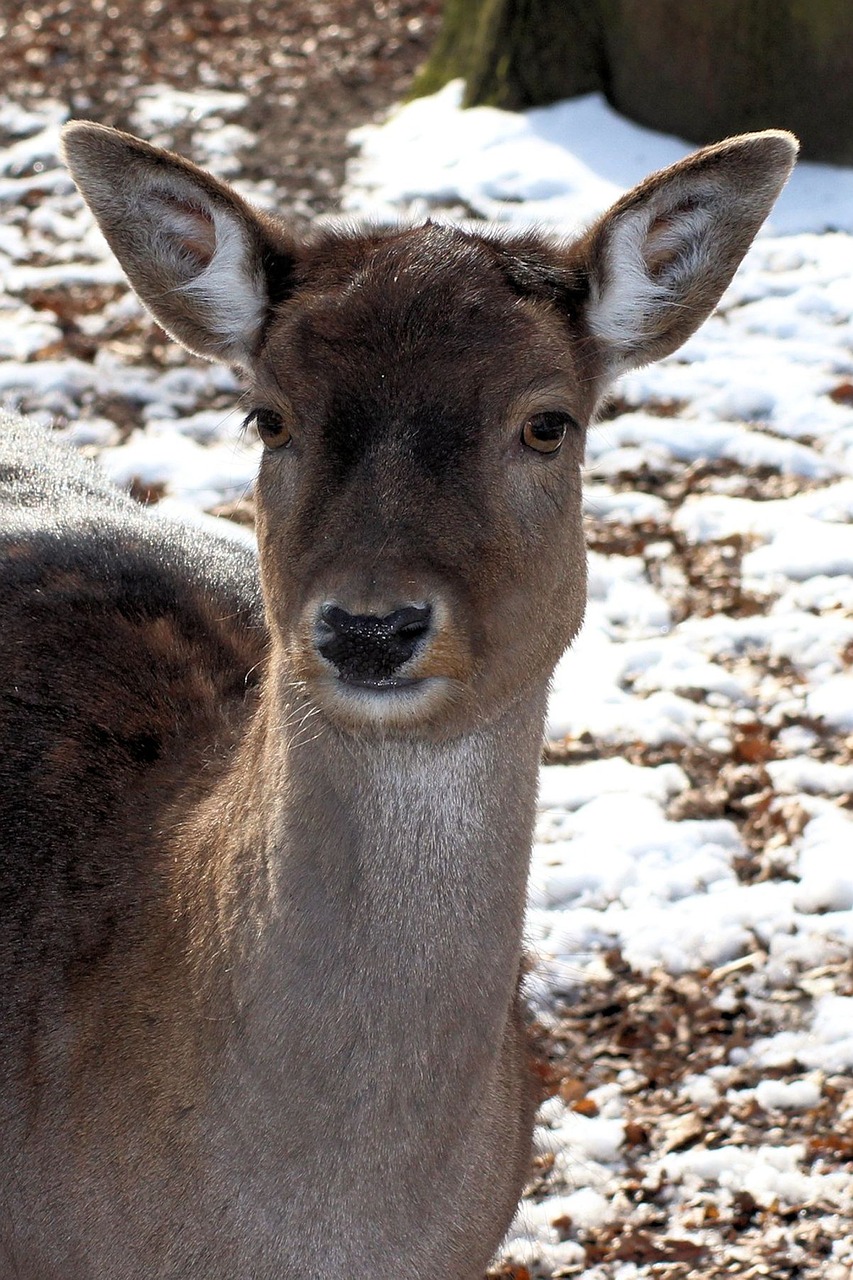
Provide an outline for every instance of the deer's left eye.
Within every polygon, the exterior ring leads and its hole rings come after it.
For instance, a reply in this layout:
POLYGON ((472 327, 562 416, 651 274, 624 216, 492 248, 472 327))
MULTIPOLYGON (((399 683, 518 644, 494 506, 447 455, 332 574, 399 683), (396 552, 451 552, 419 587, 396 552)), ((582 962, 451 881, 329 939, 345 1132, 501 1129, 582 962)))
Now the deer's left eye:
POLYGON ((527 447, 541 453, 554 453, 559 450, 568 431, 575 424, 570 415, 560 411, 549 411, 532 415, 524 424, 521 435, 522 442, 527 447))
POLYGON ((249 413, 243 424, 246 428, 254 421, 261 440, 269 448, 283 448, 290 444, 292 437, 289 429, 283 417, 276 411, 264 408, 260 408, 249 413))

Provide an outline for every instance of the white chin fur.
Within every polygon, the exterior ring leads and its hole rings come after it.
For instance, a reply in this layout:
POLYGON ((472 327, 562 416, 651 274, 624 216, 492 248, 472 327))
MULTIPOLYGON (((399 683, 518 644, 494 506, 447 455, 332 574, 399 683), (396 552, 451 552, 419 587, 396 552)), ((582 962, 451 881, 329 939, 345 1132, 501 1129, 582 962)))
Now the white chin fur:
POLYGON ((389 726, 411 724, 419 720, 428 719, 446 700, 450 691, 451 682, 443 677, 427 677, 405 687, 372 689, 346 683, 334 677, 321 681, 317 691, 318 699, 332 718, 342 717, 351 725, 360 721, 366 725, 389 726))

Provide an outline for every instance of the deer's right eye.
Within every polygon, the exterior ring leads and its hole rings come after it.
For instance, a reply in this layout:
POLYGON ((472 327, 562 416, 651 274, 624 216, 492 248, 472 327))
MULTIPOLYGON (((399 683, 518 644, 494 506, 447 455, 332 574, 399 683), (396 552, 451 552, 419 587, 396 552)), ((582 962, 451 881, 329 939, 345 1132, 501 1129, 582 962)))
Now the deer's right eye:
POLYGON ((261 408, 249 413, 243 424, 246 428, 254 421, 261 440, 270 449, 284 448, 291 443, 292 435, 281 414, 271 409, 261 408))

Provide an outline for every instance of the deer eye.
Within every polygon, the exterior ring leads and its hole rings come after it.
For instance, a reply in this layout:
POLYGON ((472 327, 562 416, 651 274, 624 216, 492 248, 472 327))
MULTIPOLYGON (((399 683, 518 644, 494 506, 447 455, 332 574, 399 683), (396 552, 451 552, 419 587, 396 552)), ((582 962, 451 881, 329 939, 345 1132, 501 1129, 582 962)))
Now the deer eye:
POLYGON ((566 413, 559 411, 548 411, 532 415, 524 424, 521 435, 522 442, 527 447, 541 453, 555 453, 561 446, 569 428, 573 423, 573 419, 566 413))
POLYGON ((292 439, 290 431, 281 415, 272 409, 260 408, 250 412, 243 423, 244 429, 254 422, 261 440, 269 448, 283 448, 290 444, 292 439))

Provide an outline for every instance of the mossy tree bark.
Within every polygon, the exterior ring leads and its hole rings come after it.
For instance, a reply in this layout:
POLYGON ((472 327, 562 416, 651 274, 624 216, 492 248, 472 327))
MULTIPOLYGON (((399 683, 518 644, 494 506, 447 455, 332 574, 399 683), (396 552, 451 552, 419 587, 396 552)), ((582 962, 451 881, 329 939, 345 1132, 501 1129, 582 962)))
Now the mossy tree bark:
POLYGON ((806 158, 853 164, 853 4, 848 0, 589 0, 446 0, 445 21, 439 42, 415 90, 428 93, 457 75, 466 79, 466 106, 487 103, 517 110, 600 89, 620 112, 643 124, 704 143, 733 133, 768 127, 788 127, 800 136, 806 158))

